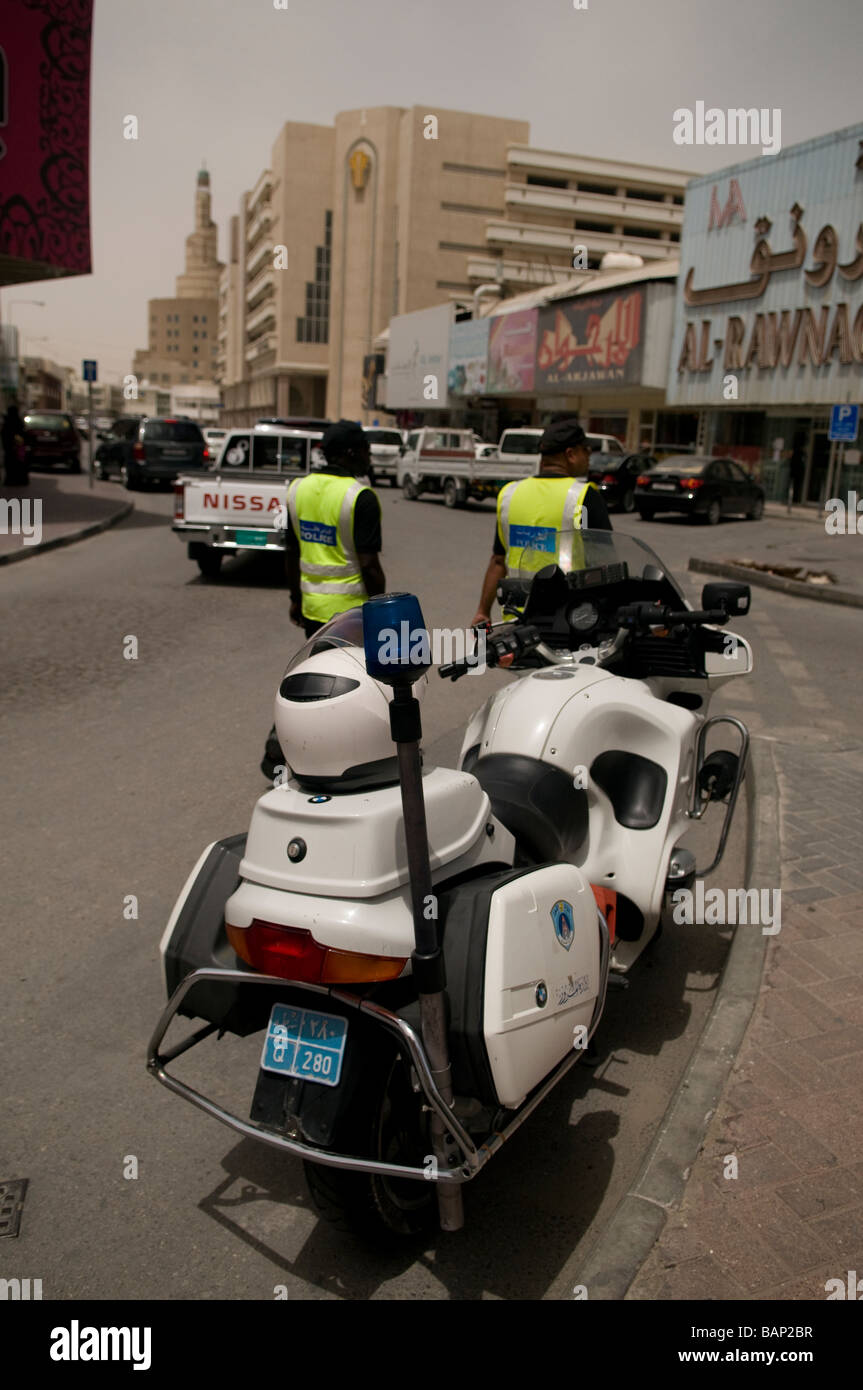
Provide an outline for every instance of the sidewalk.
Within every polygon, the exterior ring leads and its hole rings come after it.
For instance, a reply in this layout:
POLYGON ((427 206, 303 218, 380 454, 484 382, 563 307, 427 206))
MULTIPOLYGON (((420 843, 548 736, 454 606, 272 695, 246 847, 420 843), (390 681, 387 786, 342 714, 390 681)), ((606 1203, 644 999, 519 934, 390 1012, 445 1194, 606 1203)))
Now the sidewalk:
POLYGON ((87 474, 73 475, 66 472, 31 472, 29 485, 25 487, 0 486, 0 565, 8 564, 97 533, 117 523, 131 512, 134 504, 120 484, 95 481, 91 489, 87 474), (19 518, 23 519, 24 530, 34 536, 32 541, 18 530, 19 518), (3 502, 22 504, 11 511, 3 502), (41 519, 38 507, 33 505, 41 501, 41 519))
POLYGON ((863 750, 856 746, 836 751, 776 744, 775 754, 780 790, 782 926, 769 943, 760 993, 743 1043, 679 1204, 669 1205, 666 1227, 625 1295, 631 1299, 773 1300, 826 1300, 828 1279, 847 1281, 848 1270, 863 1270, 863 828, 860 823, 860 788, 863 783, 863 750))

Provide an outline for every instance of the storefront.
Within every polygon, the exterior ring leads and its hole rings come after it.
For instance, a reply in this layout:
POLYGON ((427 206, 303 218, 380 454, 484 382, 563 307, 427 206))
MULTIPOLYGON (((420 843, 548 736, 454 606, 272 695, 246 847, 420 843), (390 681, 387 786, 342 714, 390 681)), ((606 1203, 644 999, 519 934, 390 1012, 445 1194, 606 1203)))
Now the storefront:
POLYGON ((643 444, 657 452, 671 452, 694 442, 698 417, 690 411, 669 411, 665 401, 677 262, 665 262, 649 267, 613 271, 527 294, 499 304, 486 318, 457 318, 455 306, 443 306, 394 319, 390 326, 386 401, 403 426, 432 421, 469 426, 487 440, 496 441, 504 429, 521 425, 542 426, 561 416, 575 414, 590 431, 614 435, 633 451, 643 444))
POLYGON ((840 454, 830 447, 828 432, 831 405, 863 401, 863 124, 691 181, 687 188, 667 394, 668 403, 699 410, 698 451, 734 455, 764 482, 769 498, 784 499, 791 483, 797 500, 822 502, 832 475, 832 492, 862 487, 860 440, 840 454))

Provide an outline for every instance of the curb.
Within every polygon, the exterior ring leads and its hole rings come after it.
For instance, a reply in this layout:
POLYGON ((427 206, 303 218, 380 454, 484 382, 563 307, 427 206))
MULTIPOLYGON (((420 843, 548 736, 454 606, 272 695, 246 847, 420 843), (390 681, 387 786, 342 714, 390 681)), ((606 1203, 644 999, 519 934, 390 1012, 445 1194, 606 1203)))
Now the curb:
POLYGON ((688 570, 696 572, 720 576, 775 590, 794 596, 842 606, 863 608, 863 595, 846 590, 823 588, 773 575, 731 563, 694 558, 689 559, 688 570))
MULTIPOLYGON (((669 1212, 682 1202, 690 1170, 699 1152, 745 1034, 759 994, 767 940, 764 933, 736 930, 711 1012, 632 1189, 626 1195, 571 1282, 585 1286, 589 1300, 623 1300, 664 1228, 669 1212)), ((748 818, 746 857, 746 885, 779 881, 780 851, 778 821, 778 786, 771 742, 753 738, 745 783, 748 818)))
POLYGON ((112 527, 130 515, 134 509, 134 503, 130 502, 126 504, 110 517, 75 531, 65 533, 35 546, 22 546, 17 550, 0 555, 0 566, 14 563, 76 542, 100 533, 112 527))

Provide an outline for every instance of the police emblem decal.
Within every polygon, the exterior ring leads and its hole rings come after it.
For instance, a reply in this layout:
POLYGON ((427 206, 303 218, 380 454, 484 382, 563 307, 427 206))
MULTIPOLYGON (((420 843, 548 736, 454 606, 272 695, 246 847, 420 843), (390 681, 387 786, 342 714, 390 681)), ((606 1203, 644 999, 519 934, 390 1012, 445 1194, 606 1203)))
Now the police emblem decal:
POLYGON ((572 905, 567 900, 558 900, 551 909, 551 916, 554 924, 555 932, 558 940, 565 949, 569 950, 574 937, 574 929, 573 924, 574 918, 572 905))

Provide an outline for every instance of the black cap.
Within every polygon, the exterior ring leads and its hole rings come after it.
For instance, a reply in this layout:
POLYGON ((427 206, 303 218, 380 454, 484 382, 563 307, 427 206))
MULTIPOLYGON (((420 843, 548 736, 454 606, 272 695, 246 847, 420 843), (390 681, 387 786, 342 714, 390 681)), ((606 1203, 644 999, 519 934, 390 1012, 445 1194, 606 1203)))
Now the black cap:
POLYGON ((555 455, 563 452, 566 448, 586 444, 587 440, 586 434, 576 418, 571 418, 560 420, 547 426, 540 440, 539 451, 541 455, 555 455))
POLYGON ((358 422, 342 419, 326 428, 320 446, 327 460, 339 458, 356 449, 368 448, 367 436, 358 422))

